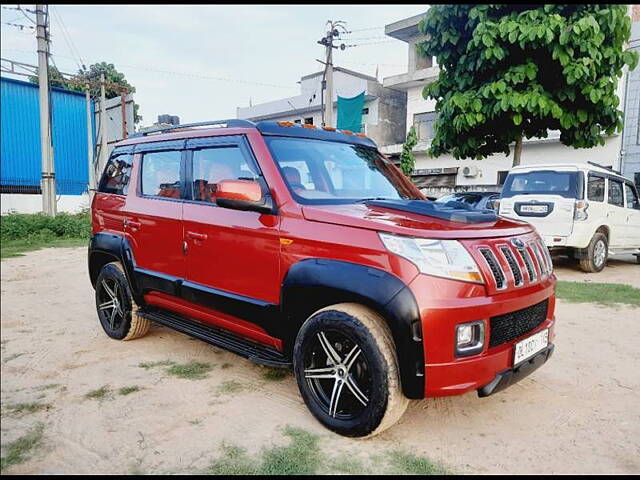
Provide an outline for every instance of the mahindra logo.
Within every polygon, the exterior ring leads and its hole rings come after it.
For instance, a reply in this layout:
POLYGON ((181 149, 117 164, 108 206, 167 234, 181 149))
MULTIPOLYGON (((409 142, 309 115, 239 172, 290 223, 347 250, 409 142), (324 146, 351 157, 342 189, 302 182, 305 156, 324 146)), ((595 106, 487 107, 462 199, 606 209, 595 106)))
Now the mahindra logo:
POLYGON ((511 239, 511 242, 514 247, 518 249, 520 249, 524 248, 524 243, 521 239, 517 238, 513 238, 515 239, 511 239))

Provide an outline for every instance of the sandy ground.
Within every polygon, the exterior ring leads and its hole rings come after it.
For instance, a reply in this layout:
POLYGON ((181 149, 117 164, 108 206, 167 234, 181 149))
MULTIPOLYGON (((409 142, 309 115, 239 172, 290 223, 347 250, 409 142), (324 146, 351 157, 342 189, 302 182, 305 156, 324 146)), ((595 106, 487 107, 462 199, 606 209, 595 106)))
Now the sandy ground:
MULTIPOLYGON (((458 473, 640 473, 640 351, 637 340, 640 335, 639 311, 630 307, 606 308, 590 304, 558 304, 557 349, 550 363, 515 386, 484 400, 474 394, 413 402, 399 424, 371 440, 347 440, 324 429, 306 410, 292 376, 276 382, 263 379, 262 368, 234 355, 156 325, 145 338, 129 342, 112 341, 101 331, 94 308, 93 292, 86 271, 86 248, 62 248, 51 251, 43 250, 1 262, 2 331, 1 398, 3 406, 36 401, 51 403, 51 408, 33 414, 15 415, 3 409, 1 435, 3 445, 21 436, 39 421, 44 424, 44 444, 24 463, 10 467, 4 473, 193 473, 206 468, 219 453, 222 441, 245 447, 252 455, 269 445, 286 443, 281 430, 287 424, 318 434, 324 456, 339 451, 367 463, 372 456, 396 448, 432 458, 458 473), (178 362, 194 360, 216 364, 205 380, 188 380, 167 375, 162 368, 144 369, 138 364, 169 359, 178 362), (83 395, 105 385, 112 389, 136 385, 143 389, 124 397, 116 392, 102 400, 88 399, 83 395), (225 381, 235 381, 243 387, 238 393, 223 393, 219 388, 225 381)), ((628 281, 639 278, 640 266, 621 262, 596 281, 628 281)), ((572 269, 560 268, 560 277, 575 277, 572 269)))

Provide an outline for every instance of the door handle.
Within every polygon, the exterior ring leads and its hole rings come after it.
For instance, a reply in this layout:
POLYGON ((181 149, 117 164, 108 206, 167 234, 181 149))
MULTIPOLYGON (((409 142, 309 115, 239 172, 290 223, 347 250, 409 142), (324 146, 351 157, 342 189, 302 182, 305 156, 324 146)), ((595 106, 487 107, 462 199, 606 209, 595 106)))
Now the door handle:
POLYGON ((123 223, 125 228, 129 227, 135 230, 141 228, 142 224, 139 222, 128 219, 125 218, 123 223))
POLYGON ((190 238, 195 240, 199 240, 203 241, 207 239, 207 235, 205 234, 195 232, 187 231, 186 234, 187 238, 190 238))

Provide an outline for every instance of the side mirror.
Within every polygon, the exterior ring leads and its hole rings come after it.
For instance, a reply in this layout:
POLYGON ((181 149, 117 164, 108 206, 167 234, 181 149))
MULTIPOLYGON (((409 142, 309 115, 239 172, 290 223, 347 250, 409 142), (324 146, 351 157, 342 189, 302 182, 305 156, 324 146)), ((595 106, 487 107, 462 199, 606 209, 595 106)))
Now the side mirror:
POLYGON ((270 196, 263 197, 262 192, 262 188, 258 182, 246 180, 222 180, 217 183, 215 194, 216 204, 221 207, 239 210, 250 211, 255 211, 272 214, 274 213, 273 203, 270 196))

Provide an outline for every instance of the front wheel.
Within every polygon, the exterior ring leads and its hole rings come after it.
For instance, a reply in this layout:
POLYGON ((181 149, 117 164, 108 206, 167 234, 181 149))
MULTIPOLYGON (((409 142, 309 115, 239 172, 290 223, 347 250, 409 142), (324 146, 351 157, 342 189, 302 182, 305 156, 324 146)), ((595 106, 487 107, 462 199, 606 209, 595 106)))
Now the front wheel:
POLYGON ((294 369, 301 395, 312 414, 328 428, 342 435, 353 437, 375 436, 398 421, 406 409, 408 401, 401 390, 397 357, 393 340, 388 326, 383 318, 370 308, 354 303, 342 303, 321 309, 309 317, 300 329, 294 347, 294 369))

